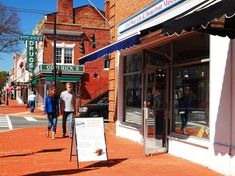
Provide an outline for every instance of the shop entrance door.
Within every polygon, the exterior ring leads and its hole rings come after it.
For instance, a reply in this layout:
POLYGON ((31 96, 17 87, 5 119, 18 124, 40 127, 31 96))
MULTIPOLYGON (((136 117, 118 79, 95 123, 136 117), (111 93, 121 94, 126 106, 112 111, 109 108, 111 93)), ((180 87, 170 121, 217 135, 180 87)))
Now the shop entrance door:
POLYGON ((148 155, 165 152, 167 151, 166 140, 167 133, 168 105, 168 101, 169 93, 168 88, 169 72, 167 68, 161 67, 155 67, 147 66, 146 69, 145 76, 144 111, 144 144, 145 154, 148 155))

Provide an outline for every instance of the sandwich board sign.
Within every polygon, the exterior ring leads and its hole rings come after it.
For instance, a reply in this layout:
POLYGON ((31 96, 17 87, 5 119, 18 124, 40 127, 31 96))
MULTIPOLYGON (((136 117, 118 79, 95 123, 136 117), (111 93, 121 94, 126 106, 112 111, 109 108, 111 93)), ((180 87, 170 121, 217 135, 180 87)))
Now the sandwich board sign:
POLYGON ((80 118, 75 118, 74 130, 75 134, 73 135, 71 147, 71 153, 74 153, 74 146, 76 146, 76 148, 77 158, 79 162, 100 161, 107 161, 108 159, 107 154, 107 150, 105 137, 104 124, 103 117, 89 118, 82 118, 78 117, 80 118), (74 145, 75 143, 76 141, 76 145, 74 145), (75 137, 75 142, 74 140, 75 137))

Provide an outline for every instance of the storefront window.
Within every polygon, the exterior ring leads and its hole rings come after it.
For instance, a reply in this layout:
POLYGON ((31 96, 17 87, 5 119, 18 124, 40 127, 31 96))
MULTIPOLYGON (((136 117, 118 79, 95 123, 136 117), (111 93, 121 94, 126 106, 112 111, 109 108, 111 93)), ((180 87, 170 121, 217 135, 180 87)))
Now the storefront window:
POLYGON ((204 33, 194 33, 193 35, 187 36, 173 41, 173 53, 174 63, 180 63, 187 62, 200 59, 209 58, 209 35, 204 33))
POLYGON ((142 83, 142 75, 141 71, 142 67, 142 55, 140 54, 134 54, 126 57, 124 63, 125 68, 123 69, 125 70, 124 77, 124 110, 125 108, 124 117, 126 117, 122 120, 125 122, 134 124, 139 125, 141 125, 142 118, 141 117, 141 111, 142 83))
POLYGON ((209 76, 209 63, 200 64, 191 66, 179 67, 174 69, 174 116, 173 120, 174 132, 202 138, 208 138, 209 136, 209 76))
POLYGON ((148 65, 162 66, 167 65, 171 62, 171 43, 167 43, 162 45, 149 48, 150 49, 145 49, 145 64, 148 65))
POLYGON ((131 75, 126 75, 125 78, 125 120, 124 120, 125 122, 134 123, 140 125, 141 123, 141 102, 142 86, 141 82, 142 82, 141 74, 135 74, 131 75))
POLYGON ((128 55, 125 57, 125 61, 123 62, 125 62, 124 67, 124 73, 129 73, 139 71, 142 69, 142 54, 140 53, 135 54, 128 55))

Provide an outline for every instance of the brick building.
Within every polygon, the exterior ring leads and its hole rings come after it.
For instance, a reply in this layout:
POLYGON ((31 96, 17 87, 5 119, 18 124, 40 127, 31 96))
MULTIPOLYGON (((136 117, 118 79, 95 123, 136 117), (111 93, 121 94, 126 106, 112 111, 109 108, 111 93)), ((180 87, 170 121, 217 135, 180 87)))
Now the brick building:
POLYGON ((53 73, 54 69, 53 63, 54 49, 54 45, 56 40, 56 48, 55 53, 56 57, 57 83, 57 88, 59 92, 65 89, 65 82, 71 82, 75 86, 75 92, 79 98, 78 102, 79 102, 78 106, 83 104, 89 101, 108 90, 108 71, 104 69, 104 59, 102 58, 91 63, 87 63, 83 65, 78 65, 78 58, 82 56, 105 46, 109 44, 110 40, 109 24, 106 21, 105 17, 108 14, 89 5, 73 8, 73 0, 69 0, 63 1, 57 0, 57 12, 45 15, 40 22, 34 29, 33 34, 43 36, 43 41, 36 42, 37 54, 37 60, 34 72, 31 73, 31 77, 32 89, 36 90, 37 94, 38 106, 43 107, 43 101, 49 86, 53 83, 54 79, 53 73), (54 33, 56 33, 56 38, 54 38, 54 33))

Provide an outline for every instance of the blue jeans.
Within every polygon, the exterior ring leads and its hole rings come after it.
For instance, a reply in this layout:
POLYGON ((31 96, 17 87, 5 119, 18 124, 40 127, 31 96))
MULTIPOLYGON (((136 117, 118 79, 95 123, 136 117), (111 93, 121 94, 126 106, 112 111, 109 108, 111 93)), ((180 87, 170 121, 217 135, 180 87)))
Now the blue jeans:
POLYGON ((29 102, 30 112, 34 112, 35 106, 35 101, 33 100, 29 100, 28 104, 29 102))
POLYGON ((48 116, 48 131, 50 131, 52 127, 52 131, 56 133, 57 121, 57 116, 52 114, 53 113, 49 113, 48 116))
POLYGON ((74 116, 74 112, 63 112, 62 125, 62 132, 65 136, 66 132, 66 126, 67 118, 69 118, 69 135, 72 136, 73 130, 74 116))

